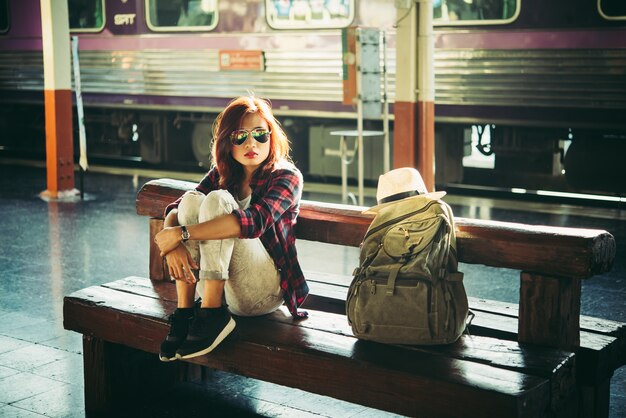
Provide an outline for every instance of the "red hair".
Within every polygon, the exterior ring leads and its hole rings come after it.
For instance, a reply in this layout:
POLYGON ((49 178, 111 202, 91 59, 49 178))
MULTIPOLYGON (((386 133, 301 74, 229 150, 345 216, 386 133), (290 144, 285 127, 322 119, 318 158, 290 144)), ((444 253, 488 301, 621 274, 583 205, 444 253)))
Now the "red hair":
POLYGON ((255 172, 255 175, 265 176, 272 172, 277 162, 284 160, 289 160, 289 153, 290 149, 288 139, 272 112, 270 104, 267 100, 249 96, 242 96, 231 101, 215 120, 213 127, 213 138, 212 149, 213 163, 220 176, 220 185, 228 189, 237 188, 244 177, 243 166, 232 157, 230 135, 234 131, 240 128, 245 116, 256 113, 267 123, 270 131, 270 149, 268 157, 260 165, 255 172))

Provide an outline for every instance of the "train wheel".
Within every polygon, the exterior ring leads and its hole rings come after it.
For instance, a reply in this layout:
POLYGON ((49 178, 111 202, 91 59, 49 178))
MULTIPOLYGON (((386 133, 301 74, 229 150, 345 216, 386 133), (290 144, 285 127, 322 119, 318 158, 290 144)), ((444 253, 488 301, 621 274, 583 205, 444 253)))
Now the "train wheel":
POLYGON ((192 149, 194 156, 201 166, 208 168, 211 166, 211 151, 210 147, 211 141, 211 127, 209 123, 204 122, 202 123, 195 123, 192 136, 192 149))

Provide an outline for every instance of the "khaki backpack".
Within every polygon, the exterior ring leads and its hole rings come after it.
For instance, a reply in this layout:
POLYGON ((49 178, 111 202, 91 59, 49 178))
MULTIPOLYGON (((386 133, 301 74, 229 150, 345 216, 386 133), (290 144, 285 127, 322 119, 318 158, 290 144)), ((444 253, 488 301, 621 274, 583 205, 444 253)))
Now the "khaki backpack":
POLYGON ((465 330, 468 313, 468 302, 463 283, 463 273, 458 272, 454 221, 451 209, 445 202, 426 196, 420 196, 396 202, 380 209, 368 230, 361 245, 360 266, 356 269, 348 293, 346 307, 348 320, 355 336, 361 339, 387 343, 429 345, 454 343, 465 330))

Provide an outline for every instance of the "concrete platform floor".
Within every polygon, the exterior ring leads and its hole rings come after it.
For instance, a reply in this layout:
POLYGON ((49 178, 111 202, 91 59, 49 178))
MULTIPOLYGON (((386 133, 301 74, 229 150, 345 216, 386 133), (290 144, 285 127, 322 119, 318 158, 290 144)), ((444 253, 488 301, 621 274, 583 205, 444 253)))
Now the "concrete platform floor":
MULTIPOLYGON (((134 203, 137 189, 150 178, 169 176, 163 173, 149 173, 149 177, 123 172, 117 174, 87 173, 84 184, 85 200, 73 202, 45 202, 38 196, 46 187, 46 171, 41 168, 11 165, 5 161, 0 164, 0 417, 84 417, 84 399, 82 382, 81 335, 62 329, 62 302, 64 295, 85 287, 133 275, 148 276, 148 227, 146 219, 135 214, 134 203)), ((211 374, 211 388, 191 383, 180 385, 168 399, 144 399, 136 404, 122 406, 115 416, 183 417, 206 416, 281 416, 377 417, 389 414, 336 400, 221 372, 211 374)), ((542 204, 449 195, 445 198, 459 216, 542 224, 606 229, 616 237, 618 253, 613 271, 583 284, 582 313, 626 322, 626 210, 542 204)), ((461 268, 466 274, 466 289, 471 296, 516 302, 518 297, 518 272, 462 264, 461 268)), ((298 247, 304 269, 320 269, 319 260, 330 260, 322 269, 350 274, 358 259, 357 249, 301 242, 298 247)), ((626 417, 626 368, 622 367, 613 377, 611 389, 611 418, 626 417)), ((316 187, 305 187, 305 198, 338 202, 338 188, 316 187)), ((373 203, 369 189, 366 204, 373 203)), ((189 174, 188 180, 194 181, 199 178, 189 174)))

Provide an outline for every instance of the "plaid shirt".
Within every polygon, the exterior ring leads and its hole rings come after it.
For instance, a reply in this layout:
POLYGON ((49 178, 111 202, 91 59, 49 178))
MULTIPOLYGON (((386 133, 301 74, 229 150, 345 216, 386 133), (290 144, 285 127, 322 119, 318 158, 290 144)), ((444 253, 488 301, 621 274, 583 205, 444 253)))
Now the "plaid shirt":
MULTIPOLYGON (((284 162, 265 178, 253 177, 250 183, 252 195, 249 209, 237 209, 232 213, 239 218, 241 225, 241 232, 239 238, 259 238, 273 260, 281 275, 281 287, 284 291, 284 300, 291 314, 295 317, 305 317, 307 312, 298 312, 297 308, 304 302, 309 290, 298 260, 295 244, 295 233, 294 228, 298 214, 303 182, 301 173, 294 165, 284 162)), ((220 188, 218 171, 213 167, 195 188, 204 194, 220 188)), ((182 197, 166 207, 166 214, 171 210, 177 207, 182 197)))

